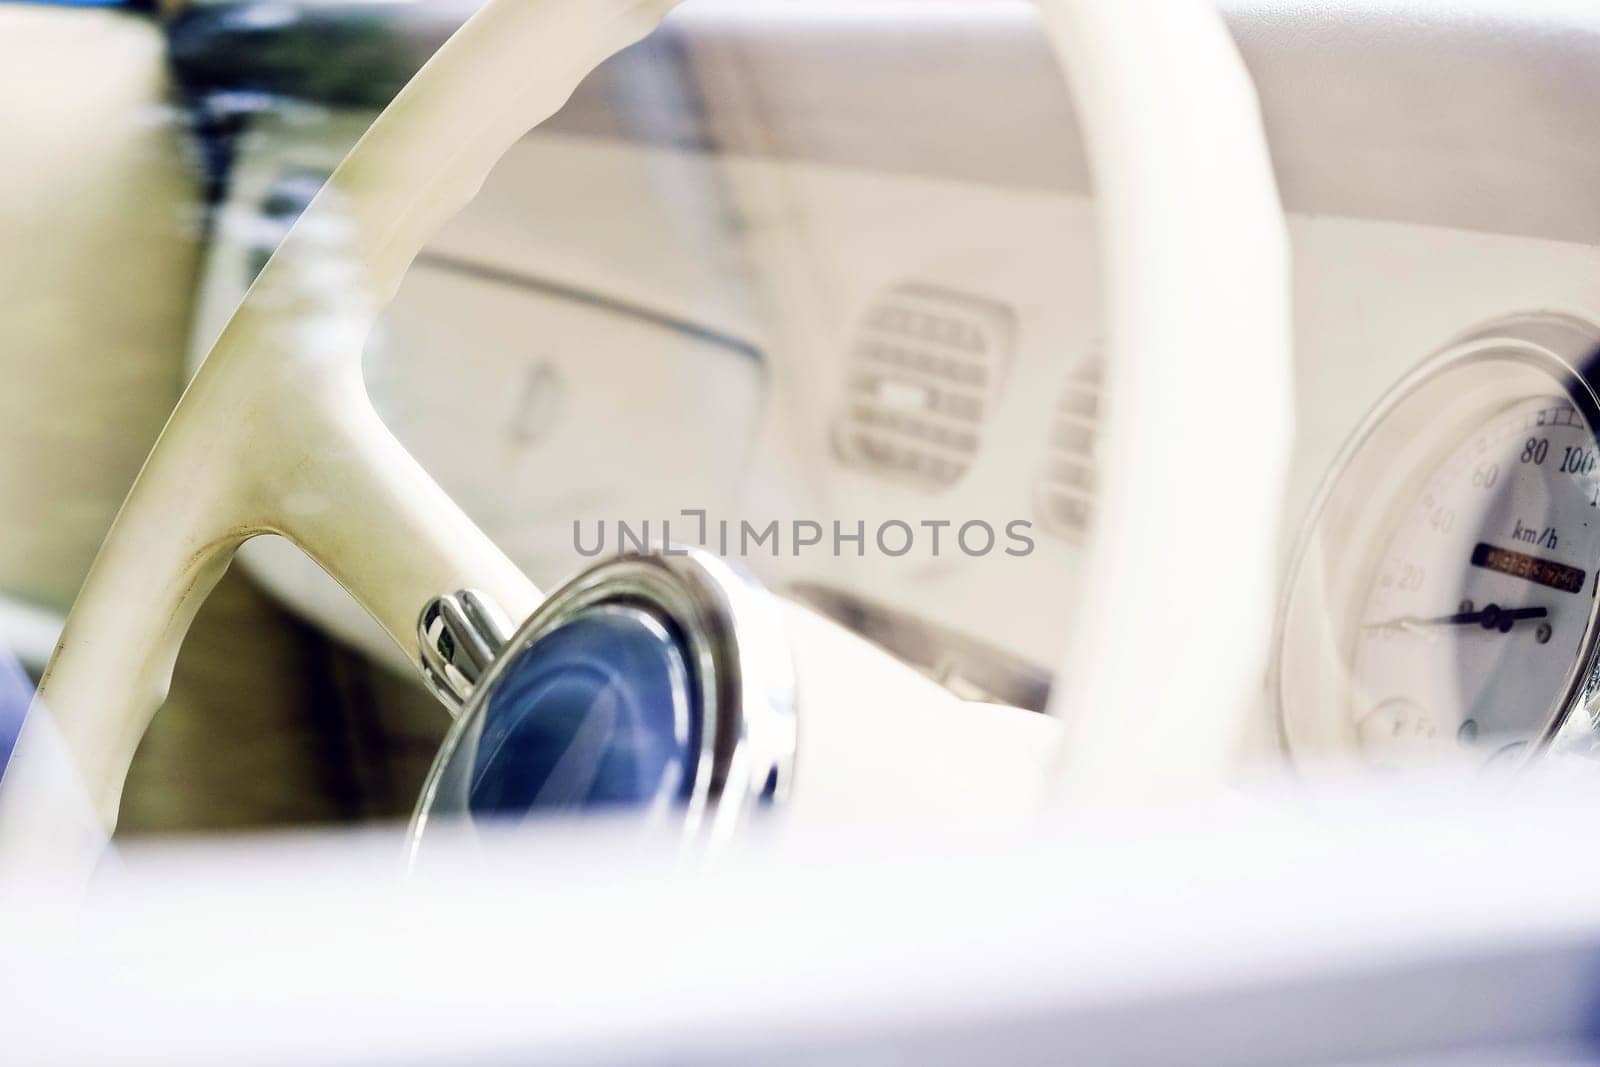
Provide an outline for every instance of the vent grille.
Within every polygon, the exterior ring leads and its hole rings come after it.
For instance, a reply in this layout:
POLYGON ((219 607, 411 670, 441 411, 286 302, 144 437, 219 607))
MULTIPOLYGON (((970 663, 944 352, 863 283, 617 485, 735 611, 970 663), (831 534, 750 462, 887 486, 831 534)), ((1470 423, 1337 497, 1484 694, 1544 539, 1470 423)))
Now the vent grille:
POLYGON ((834 448, 843 462, 934 489, 950 486, 966 473, 978 451, 982 429, 1009 364, 1015 330, 1013 312, 1004 305, 960 293, 916 284, 902 284, 886 292, 867 312, 854 343, 843 409, 835 423, 834 448))
POLYGON ((1072 540, 1082 539, 1087 530, 1092 516, 1095 498, 1098 425, 1103 389, 1103 361, 1096 357, 1085 361, 1073 370, 1067 380, 1051 423, 1046 463, 1036 489, 1036 506, 1041 524, 1049 531, 1072 540))

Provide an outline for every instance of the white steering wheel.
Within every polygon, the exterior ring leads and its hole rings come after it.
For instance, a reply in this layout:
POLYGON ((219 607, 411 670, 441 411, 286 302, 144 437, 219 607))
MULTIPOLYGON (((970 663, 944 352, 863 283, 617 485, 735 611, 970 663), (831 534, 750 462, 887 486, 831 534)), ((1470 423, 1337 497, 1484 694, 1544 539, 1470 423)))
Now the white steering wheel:
MULTIPOLYGON (((1287 245, 1252 87, 1219 15, 1202 0, 1040 0, 1047 27, 1069 73, 1089 150, 1102 219, 1112 400, 1104 429, 1105 492, 1073 641, 1062 665, 1054 708, 1064 728, 1025 713, 979 713, 801 608, 783 608, 801 693, 795 812, 901 810, 926 816, 1017 819, 1037 809, 1052 773, 1070 791, 1095 797, 1221 778, 1242 718, 1254 707, 1267 645, 1279 502, 1290 428, 1287 245), (1247 389, 1250 419, 1222 417, 1247 389)), ((651 31, 675 0, 488 0, 393 101, 339 167, 257 279, 188 388, 108 535, 70 616, 0 789, 0 870, 87 872, 113 829, 128 763, 167 686, 185 629, 243 541, 265 532, 286 536, 338 580, 416 661, 418 611, 441 592, 478 589, 515 619, 535 611, 542 595, 403 450, 370 407, 360 371, 368 331, 429 236, 471 198, 501 153, 555 110, 598 62, 651 31)))

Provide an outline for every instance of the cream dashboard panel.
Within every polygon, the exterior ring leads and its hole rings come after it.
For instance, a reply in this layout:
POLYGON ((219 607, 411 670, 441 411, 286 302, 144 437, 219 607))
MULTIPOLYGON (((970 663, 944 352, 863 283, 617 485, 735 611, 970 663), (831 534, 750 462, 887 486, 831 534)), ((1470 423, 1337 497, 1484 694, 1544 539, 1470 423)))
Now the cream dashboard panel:
MULTIPOLYGON (((1054 461, 1050 439, 1072 376, 1092 372, 1099 355, 1099 294, 1092 205, 1087 199, 943 180, 740 157, 724 165, 732 195, 744 206, 751 256, 766 283, 775 381, 793 380, 775 407, 773 452, 787 438, 792 464, 812 468, 817 494, 806 517, 867 533, 863 551, 849 544, 764 561, 786 583, 821 583, 984 641, 1047 669, 1061 652, 1081 538, 1075 530, 1059 535, 1045 530, 1039 496, 1054 461)), ((1095 400, 1092 383, 1075 391, 1087 409, 1095 400)))
MULTIPOLYGON (((1077 486, 1058 446, 1066 432, 1068 459, 1094 456, 1093 417, 1062 422, 1062 411, 1084 414, 1101 345, 1093 205, 1087 196, 745 156, 714 158, 701 153, 545 132, 522 141, 412 272, 367 357, 378 408, 441 481, 543 583, 587 562, 569 521, 650 520, 655 534, 683 509, 784 529, 776 554, 761 545, 743 556, 752 569, 776 586, 842 589, 865 602, 948 628, 1048 669, 1065 642, 1081 535, 1049 490, 1077 486), (897 418, 899 451, 927 453, 909 464, 859 447, 857 408, 897 418), (864 556, 823 541, 796 554, 789 535, 795 520, 867 531, 864 556), (972 557, 951 544, 954 527, 977 520, 1000 534, 996 548, 972 557), (946 434, 930 445, 917 413, 949 394, 978 419, 924 419, 946 434), (903 522, 917 532, 905 555, 889 556, 871 541, 884 523, 903 522), (884 386, 882 351, 920 366, 911 387, 884 386), (1027 556, 1006 554, 1005 526, 1026 520, 1034 548, 1027 556), (948 522, 936 557, 925 522, 948 522)), ((1398 223, 1293 215, 1300 442, 1295 458, 1286 535, 1365 409, 1416 361, 1476 323, 1511 312, 1545 307, 1600 319, 1600 254, 1592 246, 1398 223)), ((262 235, 261 205, 285 173, 333 166, 341 140, 259 136, 241 162, 209 267, 202 347, 237 298, 262 235)), ((259 546, 249 563, 268 585, 332 628, 369 647, 382 647, 338 590, 282 546, 259 546)), ((1099 478, 1136 477, 1159 493, 1168 478, 1227 476, 1185 468, 1120 470, 1114 456, 1098 456, 1099 478)), ((1237 382, 1238 403, 1217 418, 1250 418, 1251 382, 1237 382)), ((1227 516, 1172 516, 1171 536, 1227 516)), ((693 523, 674 521, 674 540, 693 540, 693 523)), ((1227 374, 1226 353, 1195 353, 1227 374)))
MULTIPOLYGON (((792 412, 800 454, 828 457, 824 512, 873 525, 890 520, 1026 518, 1035 524, 1036 551, 1024 559, 915 551, 900 559, 836 560, 822 554, 776 563, 789 581, 847 581, 856 592, 1019 653, 1041 667, 1053 666, 1065 638, 1082 538, 1058 533, 1041 491, 1060 459, 1061 412, 1079 401, 1100 349, 1098 284, 1092 201, 1084 196, 811 165, 740 159, 726 165, 731 189, 762 210, 750 212, 747 239, 765 278, 784 280, 784 291, 771 293, 775 325, 796 324, 770 341, 780 364, 805 368, 809 404, 792 412), (907 283, 1004 307, 1014 319, 1013 345, 996 370, 1000 383, 969 470, 947 487, 912 486, 893 469, 872 470, 837 445, 842 412, 860 395, 851 386, 872 331, 862 325, 907 283)), ((1281 542, 1285 561, 1306 508, 1340 447, 1378 397, 1412 367, 1460 333, 1491 319, 1526 310, 1557 310, 1600 321, 1600 250, 1588 245, 1397 222, 1292 214, 1298 431, 1281 542)), ((1227 471, 1193 471, 1176 455, 1164 471, 1127 471, 1110 455, 1097 455, 1098 478, 1137 478, 1155 494, 1172 478, 1226 478, 1227 471)), ((1254 383, 1238 381, 1235 406, 1215 413, 1218 419, 1250 419, 1254 383)), ((1228 522, 1227 516, 1172 515, 1171 537, 1182 537, 1194 522, 1228 522)), ((1195 352, 1226 375, 1227 352, 1195 352)))

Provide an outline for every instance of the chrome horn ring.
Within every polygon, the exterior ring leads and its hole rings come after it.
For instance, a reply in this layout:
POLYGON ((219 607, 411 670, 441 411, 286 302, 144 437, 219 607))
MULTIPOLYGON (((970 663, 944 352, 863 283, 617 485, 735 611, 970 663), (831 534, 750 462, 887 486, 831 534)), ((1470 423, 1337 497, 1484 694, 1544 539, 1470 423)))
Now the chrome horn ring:
MULTIPOLYGON (((483 774, 517 729, 540 715, 532 705, 544 699, 574 673, 571 654, 553 650, 556 636, 598 622, 652 635, 661 647, 681 653, 682 686, 677 681, 679 656, 669 651, 661 679, 670 703, 685 712, 683 775, 629 806, 667 807, 682 814, 686 835, 718 837, 754 808, 783 799, 790 787, 796 746, 797 710, 793 667, 777 609, 767 591, 737 569, 699 550, 669 549, 661 553, 623 555, 587 569, 552 594, 509 638, 503 637, 493 605, 473 590, 440 597, 426 606, 419 621, 424 673, 447 703, 457 703, 460 713, 441 747, 419 799, 410 834, 413 858, 431 823, 480 814, 483 774), (565 654, 556 671, 538 674, 547 659, 565 654), (497 734, 486 757, 479 743, 490 729, 497 734), (490 723, 510 716, 515 725, 490 723)), ((637 712, 622 684, 593 677, 593 655, 575 669, 613 711, 637 712)), ((585 809, 590 804, 540 786, 537 798, 518 805, 522 815, 543 808, 585 809)), ((592 772, 608 743, 575 727, 560 761, 581 748, 592 772)), ((626 761, 640 754, 635 747, 620 757, 626 761)))

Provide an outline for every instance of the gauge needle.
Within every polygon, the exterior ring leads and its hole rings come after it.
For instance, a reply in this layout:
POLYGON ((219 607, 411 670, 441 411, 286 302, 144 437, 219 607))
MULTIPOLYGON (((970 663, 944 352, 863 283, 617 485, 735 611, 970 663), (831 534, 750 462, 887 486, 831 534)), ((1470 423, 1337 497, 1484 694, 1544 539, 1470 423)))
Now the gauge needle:
POLYGON ((1498 630, 1503 633, 1509 632, 1516 622, 1529 619, 1545 618, 1549 610, 1543 607, 1504 608, 1492 603, 1479 610, 1460 612, 1449 615, 1427 618, 1408 616, 1364 625, 1366 629, 1385 628, 1414 629, 1435 626, 1479 624, 1488 630, 1498 630))

